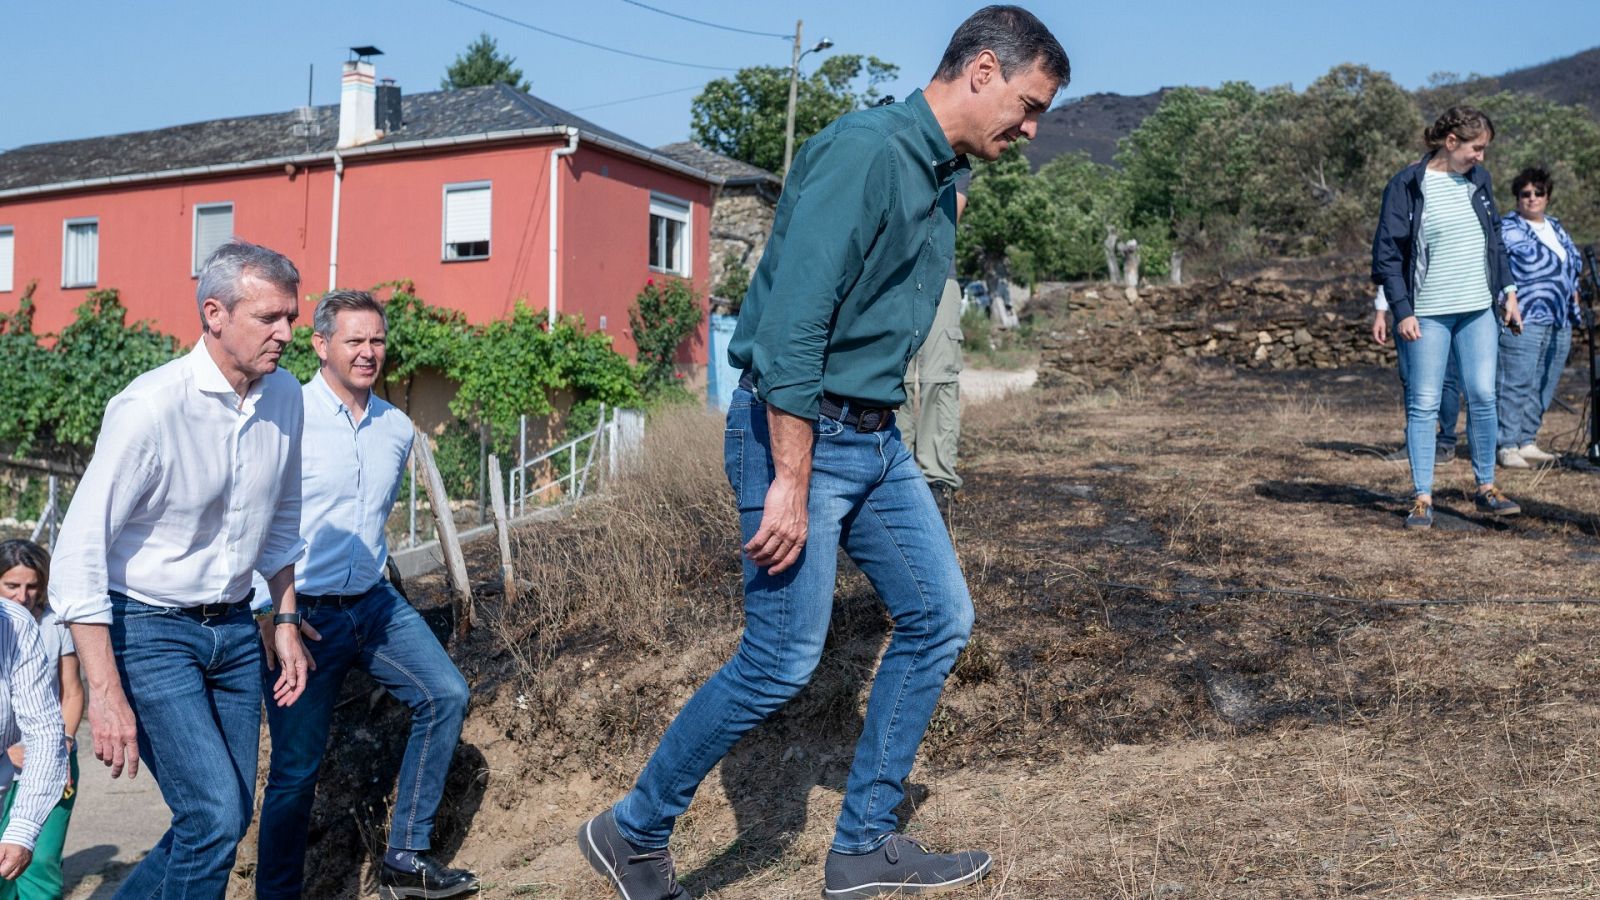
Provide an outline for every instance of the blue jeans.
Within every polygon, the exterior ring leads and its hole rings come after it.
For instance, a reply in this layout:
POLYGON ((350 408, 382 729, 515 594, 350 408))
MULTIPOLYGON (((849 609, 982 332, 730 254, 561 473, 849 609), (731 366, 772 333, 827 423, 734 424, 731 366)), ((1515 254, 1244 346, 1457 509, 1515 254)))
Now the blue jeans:
POLYGON ((1416 494, 1432 494, 1438 419, 1443 387, 1452 353, 1458 363, 1468 409, 1468 430, 1474 474, 1479 486, 1494 482, 1495 444, 1497 425, 1495 391, 1498 327, 1492 308, 1474 312, 1435 316, 1418 316, 1420 335, 1416 341, 1399 340, 1399 352, 1406 357, 1407 446, 1416 494))
MULTIPOLYGON (((1456 427, 1460 416, 1462 396, 1460 385, 1459 364, 1452 353, 1446 372, 1441 395, 1438 417, 1439 424, 1437 443, 1438 450, 1452 456, 1458 441, 1456 427)), ((1408 381, 1407 356, 1403 353, 1397 353, 1398 365, 1403 392, 1408 381)), ((1403 340, 1396 336, 1396 342, 1403 340)))
POLYGON ((412 711, 411 729, 400 769, 388 845, 394 849, 428 850, 433 824, 468 703, 468 687, 453 662, 418 613, 383 579, 347 608, 304 600, 302 613, 322 639, 306 643, 317 665, 297 703, 281 708, 270 702, 271 686, 278 674, 261 668, 272 749, 261 814, 256 891, 257 898, 299 898, 302 892, 308 827, 319 769, 328 741, 332 715, 347 673, 354 667, 365 671, 412 711))
POLYGON ((1499 420, 1498 445, 1503 448, 1517 448, 1534 441, 1543 416, 1553 401, 1560 377, 1570 353, 1572 336, 1571 327, 1539 324, 1524 324, 1522 334, 1516 335, 1502 327, 1499 336, 1500 367, 1497 388, 1497 405, 1499 420))
MULTIPOLYGON (((676 817, 685 811, 703 778, 743 735, 786 703, 807 684, 821 656, 833 605, 838 547, 842 547, 872 583, 895 624, 872 688, 831 849, 844 853, 869 853, 896 830, 895 808, 947 676, 970 634, 974 611, 953 547, 926 482, 895 429, 863 434, 830 418, 816 421, 806 547, 792 567, 777 576, 744 561, 745 628, 735 655, 696 692, 672 722, 631 792, 614 809, 621 834, 640 848, 666 847, 676 817)), ((725 469, 738 504, 742 537, 747 543, 758 530, 773 470, 766 406, 741 389, 733 394, 725 435, 725 469)))
POLYGON ((141 762, 157 783, 172 814, 171 827, 116 891, 116 899, 221 900, 226 890, 238 846, 252 818, 262 700, 259 672, 264 662, 261 641, 254 619, 243 604, 227 615, 202 620, 183 611, 150 606, 113 592, 110 638, 124 689, 135 716, 141 762))

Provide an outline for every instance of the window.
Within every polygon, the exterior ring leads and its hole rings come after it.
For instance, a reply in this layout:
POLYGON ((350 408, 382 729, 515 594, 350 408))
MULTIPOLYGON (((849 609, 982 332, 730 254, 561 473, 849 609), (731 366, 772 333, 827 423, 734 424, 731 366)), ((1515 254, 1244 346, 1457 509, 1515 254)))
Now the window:
POLYGON ((11 292, 14 288, 14 229, 9 226, 0 226, 0 292, 11 292))
POLYGON ((652 194, 650 202, 650 225, 649 266, 654 270, 686 277, 690 276, 690 207, 688 203, 664 195, 652 194))
POLYGON ((490 256, 491 218, 491 187, 489 182, 470 183, 444 186, 443 241, 442 259, 447 261, 486 259, 490 256))
POLYGON ((232 203, 213 203, 194 206, 194 217, 192 265, 192 275, 197 276, 201 268, 212 252, 233 237, 234 208, 232 203))
POLYGON ((94 218, 68 219, 64 223, 63 262, 62 285, 66 288, 94 287, 97 283, 98 265, 98 220, 94 218))

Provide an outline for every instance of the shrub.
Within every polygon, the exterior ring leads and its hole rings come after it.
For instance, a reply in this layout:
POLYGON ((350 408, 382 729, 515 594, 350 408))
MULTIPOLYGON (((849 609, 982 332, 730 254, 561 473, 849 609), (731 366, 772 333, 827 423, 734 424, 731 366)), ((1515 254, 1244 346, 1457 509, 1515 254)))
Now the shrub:
POLYGON ((652 278, 637 296, 629 315, 630 326, 638 351, 639 379, 640 391, 646 399, 653 399, 664 393, 671 393, 677 381, 676 361, 679 349, 701 322, 704 314, 700 301, 689 284, 681 279, 665 279, 659 284, 652 278))

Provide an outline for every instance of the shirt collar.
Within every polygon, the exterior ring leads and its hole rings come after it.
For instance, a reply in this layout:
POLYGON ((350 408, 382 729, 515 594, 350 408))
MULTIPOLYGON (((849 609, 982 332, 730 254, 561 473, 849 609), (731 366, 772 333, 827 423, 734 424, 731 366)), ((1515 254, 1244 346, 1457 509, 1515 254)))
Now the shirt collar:
MULTIPOLYGON (((194 377, 194 383, 200 391, 210 394, 229 394, 237 398, 237 393, 221 371, 207 349, 206 339, 203 335, 188 355, 188 362, 194 377)), ((254 393, 259 387, 259 381, 246 393, 254 393)))
MULTIPOLYGON (((341 399, 334 392, 328 383, 320 367, 318 371, 311 379, 312 389, 329 412, 336 415, 344 415, 351 419, 353 424, 359 425, 359 422, 354 422, 353 413, 341 399)), ((382 400, 374 391, 370 390, 364 420, 371 419, 378 410, 377 404, 382 400)))
POLYGON ((956 153, 950 144, 941 125, 926 100, 921 88, 915 90, 907 97, 905 104, 915 114, 923 141, 925 157, 938 182, 942 184, 952 180, 971 166, 966 155, 956 153))

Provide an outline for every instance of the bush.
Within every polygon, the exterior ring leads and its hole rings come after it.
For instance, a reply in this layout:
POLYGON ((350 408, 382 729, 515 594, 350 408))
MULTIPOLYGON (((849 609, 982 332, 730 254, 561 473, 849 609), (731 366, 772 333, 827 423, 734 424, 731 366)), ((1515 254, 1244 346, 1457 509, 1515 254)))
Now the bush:
POLYGON ((679 348, 700 323, 704 314, 700 301, 688 283, 680 279, 664 279, 661 285, 651 278, 637 297, 629 315, 630 327, 638 349, 639 379, 640 391, 647 400, 669 392, 680 376, 675 367, 679 348))

